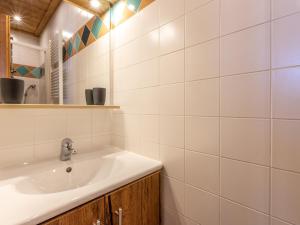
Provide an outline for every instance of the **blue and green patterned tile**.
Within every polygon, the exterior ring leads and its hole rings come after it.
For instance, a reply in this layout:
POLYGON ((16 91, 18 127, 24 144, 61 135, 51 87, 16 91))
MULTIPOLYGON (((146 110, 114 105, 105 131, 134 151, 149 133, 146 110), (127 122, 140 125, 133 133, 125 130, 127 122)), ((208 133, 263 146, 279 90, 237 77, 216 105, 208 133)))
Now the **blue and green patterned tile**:
POLYGON ((80 37, 81 39, 83 32, 85 26, 83 26, 76 32, 80 37))
POLYGON ((68 50, 67 48, 68 54, 68 56, 71 57, 72 55, 73 50, 73 46, 71 41, 69 41, 68 46, 68 50))
POLYGON ((73 45, 77 53, 79 50, 79 48, 81 41, 80 37, 78 33, 76 33, 75 36, 74 40, 74 44, 73 45))
POLYGON ((98 17, 95 17, 95 18, 91 31, 95 38, 99 38, 99 34, 103 23, 102 24, 102 20, 98 17))
POLYGON ((96 16, 93 16, 92 18, 88 20, 85 24, 85 27, 86 25, 91 32, 93 25, 96 18, 96 16))
POLYGON ((88 46, 92 43, 96 41, 96 39, 92 33, 91 32, 88 38, 88 40, 86 46, 88 46))
POLYGON ((25 66, 19 66, 16 70, 21 76, 25 76, 29 71, 25 66))
POLYGON ((35 68, 31 71, 32 75, 36 78, 41 78, 42 74, 42 68, 41 67, 37 67, 35 68))
POLYGON ((142 0, 127 0, 127 6, 130 11, 138 12, 136 11, 138 11, 141 4, 142 0))
POLYGON ((107 12, 99 18, 99 17, 95 16, 90 19, 85 25, 80 28, 76 34, 72 37, 71 41, 67 42, 64 46, 65 46, 65 55, 64 59, 65 61, 95 41, 99 38, 107 33, 110 29, 115 27, 125 21, 132 16, 147 6, 155 0, 126 0, 124 5, 124 1, 120 1, 113 6, 111 10, 107 12), (112 16, 112 18, 109 17, 110 13, 112 16), (111 18, 108 22, 107 18, 111 18))
POLYGON ((90 31, 87 26, 84 26, 83 32, 81 38, 81 39, 85 46, 86 46, 90 35, 90 31))
POLYGON ((86 47, 82 41, 80 42, 79 51, 77 52, 79 52, 86 47))

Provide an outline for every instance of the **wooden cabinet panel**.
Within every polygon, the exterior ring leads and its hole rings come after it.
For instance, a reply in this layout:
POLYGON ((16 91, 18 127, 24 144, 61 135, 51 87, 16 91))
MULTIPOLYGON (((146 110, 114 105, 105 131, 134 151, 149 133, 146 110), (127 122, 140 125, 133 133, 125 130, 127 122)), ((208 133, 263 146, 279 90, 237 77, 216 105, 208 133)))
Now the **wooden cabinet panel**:
POLYGON ((104 224, 104 215, 105 209, 104 198, 100 198, 100 199, 95 200, 68 212, 62 215, 41 224, 42 225, 96 225, 97 220, 101 218, 102 220, 101 224, 104 224))
POLYGON ((136 182, 118 190, 110 194, 105 197, 106 207, 107 211, 106 215, 108 219, 107 222, 108 225, 119 225, 119 217, 116 212, 122 207, 123 214, 122 221, 122 225, 140 225, 141 217, 141 182, 136 182))
POLYGON ((142 191, 142 220, 140 224, 141 225, 159 225, 160 223, 160 178, 159 173, 156 173, 151 176, 147 177, 141 181, 142 191))
POLYGON ((160 208, 159 207, 159 173, 157 173, 142 179, 134 183, 124 187, 106 196, 105 199, 107 212, 106 213, 107 221, 107 225, 119 225, 119 217, 116 212, 121 208, 123 212, 122 221, 122 225, 159 225, 160 208))

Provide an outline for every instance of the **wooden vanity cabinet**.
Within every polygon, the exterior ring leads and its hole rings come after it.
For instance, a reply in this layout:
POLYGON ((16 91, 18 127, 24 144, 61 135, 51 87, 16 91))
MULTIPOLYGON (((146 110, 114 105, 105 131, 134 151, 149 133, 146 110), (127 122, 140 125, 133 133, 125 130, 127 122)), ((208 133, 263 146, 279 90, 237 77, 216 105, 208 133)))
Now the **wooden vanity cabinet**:
POLYGON ((78 207, 41 224, 42 225, 160 225, 160 215, 159 176, 159 172, 143 178, 137 181, 127 185, 102 197, 78 207))
MULTIPOLYGON (((105 210, 104 197, 97 199, 85 204, 59 216, 46 222, 42 223, 42 225, 97 225, 97 221, 104 217, 105 210)), ((102 220, 100 224, 104 224, 104 219, 103 221, 102 220)))

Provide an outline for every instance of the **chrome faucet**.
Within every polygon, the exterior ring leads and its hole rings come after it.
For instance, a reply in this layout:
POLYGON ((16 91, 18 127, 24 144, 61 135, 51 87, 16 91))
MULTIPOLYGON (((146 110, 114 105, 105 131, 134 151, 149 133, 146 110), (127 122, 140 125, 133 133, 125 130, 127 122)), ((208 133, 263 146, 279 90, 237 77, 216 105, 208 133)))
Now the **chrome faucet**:
POLYGON ((63 138, 61 145, 61 149, 60 160, 62 161, 66 161, 71 160, 71 156, 72 154, 76 154, 77 152, 73 147, 73 141, 69 138, 65 138, 64 140, 63 138))

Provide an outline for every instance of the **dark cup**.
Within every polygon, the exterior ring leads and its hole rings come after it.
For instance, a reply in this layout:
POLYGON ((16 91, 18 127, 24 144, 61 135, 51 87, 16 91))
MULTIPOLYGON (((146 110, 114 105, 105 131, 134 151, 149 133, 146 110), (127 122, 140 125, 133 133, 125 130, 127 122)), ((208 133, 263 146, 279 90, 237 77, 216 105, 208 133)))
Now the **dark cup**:
POLYGON ((93 96, 93 90, 91 89, 85 89, 86 104, 89 105, 94 105, 93 96))
POLYGON ((94 105, 103 105, 105 104, 106 94, 106 89, 104 88, 93 88, 93 95, 94 105))
POLYGON ((0 78, 0 82, 1 98, 3 103, 12 104, 21 104, 24 96, 24 80, 9 78, 0 78))

